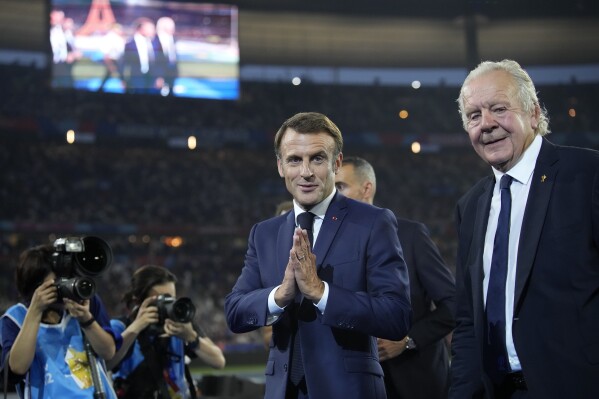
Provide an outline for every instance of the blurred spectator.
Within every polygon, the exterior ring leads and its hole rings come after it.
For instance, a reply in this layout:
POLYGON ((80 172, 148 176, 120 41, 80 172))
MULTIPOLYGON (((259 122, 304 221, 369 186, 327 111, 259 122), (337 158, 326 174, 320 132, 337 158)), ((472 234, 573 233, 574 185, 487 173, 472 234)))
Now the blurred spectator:
POLYGON ((178 67, 178 58, 176 48, 175 36, 176 28, 174 20, 169 17, 162 17, 157 20, 156 29, 155 48, 159 49, 159 59, 162 76, 164 79, 164 85, 161 94, 172 94, 175 88, 175 81, 179 74, 178 67))
POLYGON ((103 37, 103 43, 102 48, 103 56, 103 60, 106 67, 106 71, 97 91, 108 91, 105 87, 106 84, 111 77, 115 77, 119 80, 119 84, 115 88, 122 89, 124 85, 123 81, 122 66, 121 62, 124 52, 125 43, 124 34, 121 24, 114 23, 109 30, 103 37))

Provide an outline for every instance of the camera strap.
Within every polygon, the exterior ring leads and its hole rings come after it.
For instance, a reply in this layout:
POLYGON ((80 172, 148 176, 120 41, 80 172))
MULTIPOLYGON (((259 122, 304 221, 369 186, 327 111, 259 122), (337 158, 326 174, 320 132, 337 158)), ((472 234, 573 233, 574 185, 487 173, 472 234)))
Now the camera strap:
POLYGON ((149 371, 153 374, 159 390, 160 398, 168 399, 170 396, 164 374, 167 365, 166 360, 166 348, 164 347, 164 343, 153 339, 146 333, 141 333, 138 338, 140 344, 140 348, 144 357, 144 361, 141 363, 147 363, 149 371))
POLYGON ((185 370, 185 377, 189 386, 190 396, 191 399, 197 399, 196 387, 192 376, 188 365, 186 364, 184 368, 185 370))

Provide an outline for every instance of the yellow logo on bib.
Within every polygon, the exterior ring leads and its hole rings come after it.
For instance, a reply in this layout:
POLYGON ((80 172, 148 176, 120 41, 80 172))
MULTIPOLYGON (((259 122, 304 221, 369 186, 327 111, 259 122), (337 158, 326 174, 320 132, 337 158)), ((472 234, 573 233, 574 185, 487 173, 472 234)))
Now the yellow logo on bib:
POLYGON ((70 370, 72 375, 78 386, 82 389, 86 389, 92 386, 93 382, 91 376, 91 372, 89 363, 85 352, 80 352, 76 351, 72 348, 69 348, 65 357, 65 360, 70 370))

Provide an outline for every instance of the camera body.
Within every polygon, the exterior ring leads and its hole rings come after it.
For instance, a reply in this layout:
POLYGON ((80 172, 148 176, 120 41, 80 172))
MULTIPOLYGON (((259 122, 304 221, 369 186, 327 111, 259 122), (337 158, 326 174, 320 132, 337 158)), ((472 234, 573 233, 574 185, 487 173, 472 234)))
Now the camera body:
POLYGON ((153 324, 148 327, 149 332, 155 334, 162 333, 164 328, 164 323, 167 318, 176 322, 185 323, 191 322, 195 316, 196 308, 190 298, 184 297, 177 299, 167 294, 161 294, 149 305, 158 307, 159 322, 153 324))
POLYGON ((89 237, 70 237, 58 238, 54 243, 55 252, 51 255, 51 267, 57 278, 55 282, 58 291, 59 299, 67 298, 79 301, 91 298, 95 293, 95 284, 93 277, 97 276, 104 272, 111 265, 113 257, 111 248, 105 241, 97 237, 87 236, 89 237))
POLYGON ((66 298, 72 299, 78 301, 89 299, 95 294, 96 289, 94 280, 88 277, 74 277, 70 278, 64 277, 60 277, 55 280, 55 284, 57 288, 59 299, 66 298))

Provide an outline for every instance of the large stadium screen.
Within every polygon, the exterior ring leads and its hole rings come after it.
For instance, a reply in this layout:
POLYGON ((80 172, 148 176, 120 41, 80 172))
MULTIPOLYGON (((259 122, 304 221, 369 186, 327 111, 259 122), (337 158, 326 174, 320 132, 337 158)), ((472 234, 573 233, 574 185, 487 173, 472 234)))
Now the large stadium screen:
POLYGON ((52 72, 52 88, 69 88, 100 92, 169 95, 184 97, 233 100, 239 98, 239 58, 237 9, 234 5, 145 0, 49 0, 49 35, 52 72))

